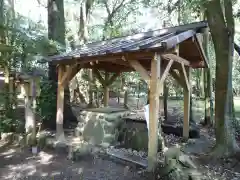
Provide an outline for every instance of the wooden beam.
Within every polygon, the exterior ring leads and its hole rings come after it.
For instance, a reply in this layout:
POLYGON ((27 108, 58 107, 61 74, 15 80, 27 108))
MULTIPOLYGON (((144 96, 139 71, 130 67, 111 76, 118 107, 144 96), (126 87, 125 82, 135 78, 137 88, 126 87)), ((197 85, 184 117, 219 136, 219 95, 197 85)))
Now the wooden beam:
MULTIPOLYGON (((191 90, 190 85, 188 89, 184 89, 184 113, 183 130, 183 137, 186 139, 190 138, 189 137, 189 128, 190 130, 189 126, 190 110, 190 98, 191 90)), ((190 73, 191 75, 190 71, 191 69, 190 67, 186 67, 186 73, 188 82, 190 82, 190 77, 191 79, 190 73)))
POLYGON ((182 63, 187 66, 190 66, 190 62, 187 60, 174 54, 163 54, 162 57, 167 60, 171 60, 171 59, 179 63, 182 63))
POLYGON ((119 60, 123 60, 122 58, 123 56, 128 58, 129 59, 148 59, 150 60, 154 54, 154 52, 152 51, 144 51, 144 50, 140 52, 138 51, 129 53, 125 53, 121 52, 122 53, 111 54, 111 56, 108 55, 110 54, 103 55, 91 56, 77 57, 69 59, 63 59, 60 61, 52 61, 53 64, 63 64, 67 65, 72 64, 83 64, 91 62, 97 62, 95 61, 102 62, 106 61, 110 62, 119 60))
MULTIPOLYGON (((207 68, 208 66, 209 68, 209 60, 206 55, 203 47, 202 44, 203 37, 202 34, 196 34, 195 36, 195 40, 194 42, 196 45, 202 58, 202 59, 204 62, 207 68)), ((207 34, 209 30, 207 29, 209 28, 206 28, 207 34)))
POLYGON ((123 60, 114 60, 112 61, 111 62, 111 63, 124 66, 129 67, 131 67, 131 65, 127 62, 123 60))
POLYGON ((141 77, 145 80, 148 85, 150 84, 150 76, 148 72, 146 70, 139 62, 140 61, 134 60, 128 60, 129 64, 139 73, 140 73, 141 77))
POLYGON ((151 64, 151 74, 150 89, 150 93, 149 120, 149 127, 148 156, 148 169, 151 171, 155 169, 156 167, 157 161, 158 141, 158 133, 159 133, 158 129, 159 109, 159 97, 157 93, 158 91, 158 84, 160 77, 160 69, 161 59, 160 54, 156 53, 154 58, 152 59, 151 64))
POLYGON ((183 32, 169 38, 165 40, 161 41, 161 43, 164 48, 169 49, 174 47, 180 43, 188 39, 188 38, 193 37, 196 33, 196 32, 192 30, 188 30, 188 31, 183 32))
POLYGON ((70 76, 72 71, 72 66, 70 65, 68 65, 64 68, 67 69, 63 72, 63 76, 61 80, 62 86, 63 84, 64 88, 69 81, 70 76))
POLYGON ((171 59, 168 63, 168 64, 165 69, 162 75, 161 74, 161 78, 158 84, 159 87, 158 90, 157 94, 160 95, 161 87, 162 89, 164 81, 169 73, 169 71, 174 61, 172 60, 171 59))
POLYGON ((116 79, 120 74, 120 72, 116 72, 118 73, 113 74, 109 80, 107 80, 106 85, 106 86, 110 86, 116 79))
POLYGON ((106 82, 105 79, 103 79, 99 71, 95 68, 94 67, 93 72, 94 74, 99 81, 103 86, 106 86, 106 82))
MULTIPOLYGON (((185 80, 186 86, 188 90, 190 89, 189 80, 189 78, 186 71, 184 64, 183 63, 181 64, 182 68, 182 72, 185 80)), ((181 73, 181 72, 180 71, 180 73, 181 73)))
POLYGON ((177 82, 182 88, 187 89, 186 85, 183 79, 181 79, 180 73, 178 73, 172 69, 171 68, 169 73, 171 74, 171 75, 177 82))
POLYGON ((72 68, 71 74, 69 76, 69 81, 71 81, 74 77, 81 69, 82 67, 80 65, 76 64, 74 64, 72 68))
POLYGON ((64 87, 62 83, 61 84, 62 80, 64 69, 63 65, 59 65, 58 68, 58 81, 57 98, 57 107, 56 124, 56 136, 59 141, 60 139, 60 138, 64 137, 63 124, 63 120, 64 104, 64 87))

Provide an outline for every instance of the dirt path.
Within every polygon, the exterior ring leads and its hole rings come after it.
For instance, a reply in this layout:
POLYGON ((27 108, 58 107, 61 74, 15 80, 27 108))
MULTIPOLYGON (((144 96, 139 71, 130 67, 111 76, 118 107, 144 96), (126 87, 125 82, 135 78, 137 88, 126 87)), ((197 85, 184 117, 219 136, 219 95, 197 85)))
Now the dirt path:
POLYGON ((31 153, 26 150, 22 151, 18 148, 12 145, 0 149, 0 180, 13 180, 32 179, 36 180, 45 179, 74 180, 82 180, 80 179, 89 180, 141 180, 145 179, 141 175, 137 173, 138 169, 133 169, 123 165, 115 163, 109 160, 104 160, 99 157, 91 158, 87 158, 81 161, 72 163, 74 162, 66 159, 66 155, 57 155, 50 151, 46 152, 40 152, 38 156, 35 157, 31 155, 31 153))

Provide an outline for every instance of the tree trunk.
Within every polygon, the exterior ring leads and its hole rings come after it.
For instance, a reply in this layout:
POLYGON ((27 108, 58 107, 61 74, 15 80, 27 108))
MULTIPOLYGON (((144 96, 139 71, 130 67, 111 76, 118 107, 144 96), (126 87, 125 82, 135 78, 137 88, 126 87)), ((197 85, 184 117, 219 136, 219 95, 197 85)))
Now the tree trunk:
MULTIPOLYGON (((208 60, 209 68, 205 68, 204 71, 204 83, 205 101, 205 112, 204 125, 208 125, 208 126, 213 124, 213 107, 212 96, 212 92, 211 67, 211 60, 209 59, 208 52, 209 36, 208 29, 206 29, 203 38, 203 46, 205 53, 206 56, 208 60)), ((202 19, 206 19, 205 17, 202 19)))
POLYGON ((232 12, 232 2, 229 0, 224 1, 225 8, 225 12, 222 11, 220 0, 212 0, 206 4, 207 12, 207 17, 214 45, 216 57, 216 80, 215 103, 215 116, 216 140, 215 155, 222 157, 222 156, 227 155, 234 153, 237 148, 236 140, 234 134, 233 124, 232 101, 232 70, 233 50, 234 22, 232 12))
MULTIPOLYGON (((80 14, 79 31, 79 36, 80 44, 84 44, 87 42, 88 38, 88 21, 90 13, 90 9, 92 8, 94 1, 95 0, 85 0, 81 3, 80 10, 80 14)), ((88 107, 93 107, 94 105, 94 94, 93 89, 94 85, 93 85, 95 81, 94 80, 93 74, 92 70, 89 69, 88 71, 89 83, 89 100, 88 107)))

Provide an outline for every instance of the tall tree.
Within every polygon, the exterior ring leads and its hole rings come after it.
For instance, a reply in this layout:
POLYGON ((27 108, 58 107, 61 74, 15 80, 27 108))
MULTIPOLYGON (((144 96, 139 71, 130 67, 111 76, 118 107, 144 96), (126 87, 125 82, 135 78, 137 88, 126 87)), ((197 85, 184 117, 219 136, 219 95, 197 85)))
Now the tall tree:
MULTIPOLYGON (((203 36, 203 46, 205 53, 206 56, 209 62, 208 63, 209 67, 204 69, 204 79, 203 77, 204 84, 205 102, 205 113, 204 124, 207 125, 211 125, 213 122, 213 112, 212 87, 212 77, 211 72, 212 64, 211 60, 212 61, 209 57, 209 31, 210 30, 206 29, 203 36)), ((206 20, 206 11, 204 11, 203 14, 203 20, 206 20)))
POLYGON ((210 1, 206 1, 206 5, 205 3, 207 17, 211 33, 214 45, 216 57, 216 80, 215 103, 215 113, 216 135, 216 147, 215 152, 217 156, 227 155, 234 152, 238 148, 232 126, 233 120, 232 97, 233 99, 232 86, 232 69, 234 37, 234 24, 232 4, 232 0, 223 0, 223 6, 221 0, 212 0, 210 1))

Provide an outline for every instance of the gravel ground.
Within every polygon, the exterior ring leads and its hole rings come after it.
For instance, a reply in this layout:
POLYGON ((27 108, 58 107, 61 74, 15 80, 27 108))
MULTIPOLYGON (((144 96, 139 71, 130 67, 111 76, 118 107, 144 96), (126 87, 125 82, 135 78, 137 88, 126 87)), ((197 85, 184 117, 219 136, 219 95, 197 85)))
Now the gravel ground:
POLYGON ((127 166, 121 164, 117 164, 109 160, 103 159, 99 157, 91 158, 87 158, 81 161, 75 162, 66 159, 66 155, 55 155, 54 152, 49 151, 47 152, 40 152, 38 156, 32 156, 31 153, 26 150, 22 150, 13 146, 6 148, 0 148, 0 180, 22 180, 26 179, 39 180, 57 179, 62 180, 123 180, 144 180, 145 178, 140 174, 138 169, 134 169, 127 166))

